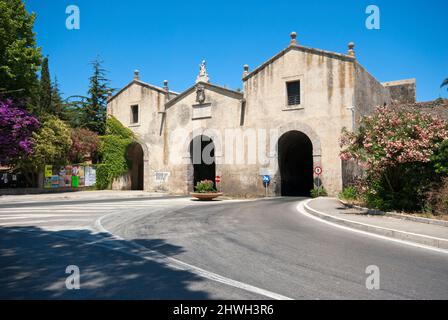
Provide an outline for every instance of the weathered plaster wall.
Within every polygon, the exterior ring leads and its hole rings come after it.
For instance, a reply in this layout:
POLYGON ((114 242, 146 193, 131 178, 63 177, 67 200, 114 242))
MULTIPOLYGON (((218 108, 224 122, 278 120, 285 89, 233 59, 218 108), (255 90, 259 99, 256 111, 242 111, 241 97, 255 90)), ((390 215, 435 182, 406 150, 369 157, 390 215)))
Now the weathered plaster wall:
MULTIPOLYGON (((292 49, 245 81, 244 90, 247 101, 245 127, 251 127, 271 129, 278 128, 280 135, 290 130, 296 130, 304 132, 311 139, 313 146, 314 165, 321 165, 323 169, 322 181, 328 192, 333 195, 337 194, 342 188, 342 181, 341 162, 339 156, 339 138, 342 127, 350 127, 352 120, 352 113, 346 108, 352 105, 354 89, 354 60, 345 56, 337 56, 316 50, 311 50, 292 49), (301 80, 301 104, 296 108, 288 107, 286 101, 286 81, 301 80)), ((270 187, 273 194, 280 194, 280 179, 278 171, 277 155, 273 155, 266 167, 275 178, 270 187)), ((256 180, 256 191, 258 195, 264 192, 260 177, 258 167, 251 170, 246 170, 246 175, 254 177, 248 181, 256 180)))
POLYGON ((416 102, 416 79, 405 79, 407 80, 402 80, 387 82, 381 84, 388 89, 390 93, 391 97, 391 102, 396 105, 401 104, 408 104, 416 102))
POLYGON ((242 95, 234 93, 227 93, 218 89, 210 88, 206 86, 205 91, 206 99, 204 103, 205 108, 209 108, 205 114, 206 117, 192 120, 196 114, 193 106, 198 104, 196 101, 196 92, 192 91, 175 104, 167 108, 166 117, 164 124, 163 131, 166 138, 166 147, 163 156, 163 162, 157 170, 165 170, 171 174, 165 183, 162 184, 163 188, 173 193, 187 193, 193 190, 193 168, 190 157, 190 143, 194 137, 203 134, 211 138, 215 144, 216 174, 222 176, 223 182, 222 187, 226 189, 226 193, 233 194, 232 188, 239 188, 236 184, 229 188, 227 182, 224 182, 228 176, 242 171, 244 166, 239 167, 225 164, 224 157, 225 153, 224 146, 226 129, 239 127, 241 110, 241 101, 242 95))
MULTIPOLYGON (((244 77, 244 94, 204 83, 206 100, 201 106, 197 106, 195 86, 167 103, 164 91, 133 83, 111 100, 108 106, 108 113, 113 115, 136 133, 144 151, 145 190, 184 194, 193 190, 193 167, 191 163, 189 145, 194 137, 203 134, 212 138, 215 144, 216 174, 221 176, 221 189, 228 195, 248 197, 262 196, 266 193, 260 175, 269 174, 273 178, 269 187, 269 195, 280 195, 280 175, 278 169, 277 143, 282 134, 294 130, 304 132, 310 139, 313 146, 313 164, 323 166, 321 181, 331 196, 341 191, 347 168, 343 168, 339 155, 340 151, 339 140, 342 127, 353 129, 354 120, 350 107, 355 106, 354 114, 357 124, 361 116, 369 114, 375 106, 390 102, 390 92, 357 63, 353 57, 297 46, 291 46, 263 65, 244 77), (297 80, 301 82, 301 104, 293 107, 287 105, 286 83, 297 80), (139 124, 130 124, 130 105, 139 104, 139 124)), ((114 184, 118 188, 127 186, 130 182, 124 178, 114 184)))
POLYGON ((371 114, 374 110, 375 107, 390 103, 391 101, 389 90, 380 83, 357 62, 355 65, 355 97, 354 101, 356 125, 358 125, 361 117, 371 114))
MULTIPOLYGON (((165 93, 160 91, 149 88, 134 82, 108 103, 108 114, 112 115, 120 121, 125 126, 131 129, 135 134, 144 151, 144 190, 151 190, 152 181, 154 177, 150 174, 147 174, 153 166, 161 162, 159 155, 163 153, 164 146, 162 137, 160 133, 160 123, 163 116, 159 112, 164 110, 165 97, 165 93), (139 122, 135 124, 131 122, 131 105, 139 105, 139 122)), ((115 181, 113 187, 115 189, 125 189, 130 187, 129 179, 122 178, 115 181)))

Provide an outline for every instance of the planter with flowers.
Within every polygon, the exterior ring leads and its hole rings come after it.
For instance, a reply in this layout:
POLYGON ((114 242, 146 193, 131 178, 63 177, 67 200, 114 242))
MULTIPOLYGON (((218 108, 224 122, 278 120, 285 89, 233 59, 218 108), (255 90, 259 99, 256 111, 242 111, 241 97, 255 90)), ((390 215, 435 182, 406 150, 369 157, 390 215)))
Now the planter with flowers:
POLYGON ((198 182, 195 187, 195 192, 192 192, 191 195, 199 200, 203 201, 207 201, 212 200, 217 197, 222 195, 224 193, 220 192, 219 192, 215 189, 213 181, 209 180, 203 180, 199 182, 198 182))

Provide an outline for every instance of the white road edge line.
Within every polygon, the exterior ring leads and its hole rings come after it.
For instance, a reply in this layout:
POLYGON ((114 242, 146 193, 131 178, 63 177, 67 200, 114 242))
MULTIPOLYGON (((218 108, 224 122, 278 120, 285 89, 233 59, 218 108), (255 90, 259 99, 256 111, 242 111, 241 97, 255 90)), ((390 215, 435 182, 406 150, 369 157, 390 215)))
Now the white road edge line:
MULTIPOLYGON (((293 300, 293 299, 285 296, 235 280, 214 273, 192 265, 162 254, 137 243, 131 242, 134 246, 151 254, 157 256, 171 267, 182 270, 189 271, 201 277, 230 286, 267 297, 276 300, 293 300)), ((115 211, 114 213, 110 213, 99 218, 95 222, 95 227, 100 231, 108 234, 115 239, 123 241, 129 241, 108 231, 102 224, 102 220, 113 214, 117 214, 115 211)), ((149 260, 155 260, 155 257, 144 257, 137 255, 140 257, 149 260)))
MULTIPOLYGON (((296 208, 298 212, 307 217, 315 220, 338 228, 357 233, 368 236, 377 238, 402 244, 428 250, 437 252, 439 253, 448 254, 448 250, 438 248, 416 243, 398 239, 385 236, 369 232, 340 225, 336 223, 331 222, 315 216, 305 211, 305 205, 313 199, 307 199, 309 200, 304 200, 299 203, 296 208)), ((323 215, 328 215, 315 209, 311 209, 323 215)))

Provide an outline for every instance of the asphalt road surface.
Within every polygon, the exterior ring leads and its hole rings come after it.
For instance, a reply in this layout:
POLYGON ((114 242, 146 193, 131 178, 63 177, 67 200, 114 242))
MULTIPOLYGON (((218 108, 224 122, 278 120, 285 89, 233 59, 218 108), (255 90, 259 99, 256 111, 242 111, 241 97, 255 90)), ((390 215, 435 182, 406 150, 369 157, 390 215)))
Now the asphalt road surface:
POLYGON ((63 203, 43 203, 24 206, 0 206, 0 298, 71 299, 284 299, 448 299, 448 255, 355 233, 328 225, 305 216, 296 210, 300 198, 277 198, 264 200, 199 202, 184 198, 155 198, 138 200, 91 201, 63 203), (67 290, 65 282, 68 276, 65 272, 68 265, 77 265, 80 270, 80 290, 67 290), (366 289, 366 267, 376 265, 380 272, 380 290, 366 289))

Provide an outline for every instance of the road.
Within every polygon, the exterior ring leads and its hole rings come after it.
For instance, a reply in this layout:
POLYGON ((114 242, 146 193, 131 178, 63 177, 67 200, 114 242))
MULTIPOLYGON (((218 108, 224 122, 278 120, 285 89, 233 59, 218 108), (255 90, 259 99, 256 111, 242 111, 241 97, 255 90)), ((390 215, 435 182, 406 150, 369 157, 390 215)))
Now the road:
POLYGON ((155 199, 47 203, 26 205, 0 206, 0 298, 91 299, 285 299, 448 299, 448 255, 354 233, 331 226, 309 218, 297 211, 298 198, 276 198, 264 200, 199 202, 184 198, 153 198, 155 199), (69 265, 77 265, 81 272, 81 290, 67 290, 65 286, 65 268, 69 265), (366 289, 366 267, 376 265, 380 271, 380 290, 366 289))

